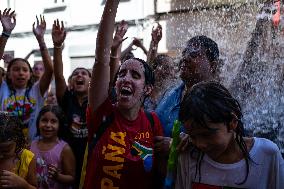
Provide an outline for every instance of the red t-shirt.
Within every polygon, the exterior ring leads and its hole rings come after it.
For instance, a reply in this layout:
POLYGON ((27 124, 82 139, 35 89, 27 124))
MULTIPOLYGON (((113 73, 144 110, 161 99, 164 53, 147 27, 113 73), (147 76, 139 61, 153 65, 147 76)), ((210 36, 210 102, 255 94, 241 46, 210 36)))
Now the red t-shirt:
POLYGON ((92 119, 92 125, 88 124, 89 128, 89 142, 91 141, 92 137, 102 122, 102 120, 113 113, 114 119, 102 135, 98 142, 90 154, 87 167, 84 188, 87 189, 111 188, 118 189, 148 189, 153 188, 153 176, 154 158, 153 151, 154 143, 153 136, 163 136, 162 126, 157 116, 153 113, 152 114, 154 121, 154 126, 153 128, 143 109, 140 110, 137 118, 133 121, 129 121, 122 116, 115 106, 111 104, 111 102, 108 98, 98 109, 92 116, 89 109, 87 111, 87 122, 92 119))

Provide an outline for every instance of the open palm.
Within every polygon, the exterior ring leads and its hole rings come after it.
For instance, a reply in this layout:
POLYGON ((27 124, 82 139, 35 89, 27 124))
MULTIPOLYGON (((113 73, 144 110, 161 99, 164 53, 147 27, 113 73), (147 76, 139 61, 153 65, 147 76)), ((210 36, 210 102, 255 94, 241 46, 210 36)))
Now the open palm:
POLYGON ((35 23, 33 23, 33 32, 37 39, 43 38, 46 30, 46 23, 44 18, 41 14, 40 17, 40 23, 38 17, 36 17, 37 21, 36 27, 35 28, 35 23))
POLYGON ((52 38, 54 45, 59 46, 61 46, 64 41, 66 37, 66 31, 64 27, 63 21, 61 21, 61 27, 59 22, 58 18, 56 21, 55 19, 52 29, 52 38))
POLYGON ((9 33, 11 33, 13 29, 14 29, 16 24, 16 20, 15 15, 14 16, 15 11, 9 12, 12 10, 10 9, 5 9, 3 13, 3 15, 1 11, 0 12, 0 19, 3 27, 3 31, 9 33))

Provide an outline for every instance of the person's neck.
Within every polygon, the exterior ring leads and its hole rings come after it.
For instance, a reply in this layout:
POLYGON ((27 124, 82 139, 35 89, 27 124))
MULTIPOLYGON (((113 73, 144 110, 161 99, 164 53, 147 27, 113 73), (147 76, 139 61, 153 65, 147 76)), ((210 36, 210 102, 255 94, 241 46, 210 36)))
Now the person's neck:
POLYGON ((134 107, 130 109, 118 108, 119 112, 121 113, 124 118, 130 121, 132 121, 136 119, 138 115, 140 110, 140 105, 137 109, 137 107, 134 107))
POLYGON ((216 159, 214 159, 214 161, 225 164, 230 164, 238 162, 244 158, 243 152, 242 151, 237 143, 233 137, 232 139, 226 150, 216 159))
POLYGON ((43 136, 40 140, 40 142, 42 142, 44 144, 52 144, 57 142, 58 141, 58 137, 56 135, 55 137, 49 138, 43 138, 43 136))
POLYGON ((75 93, 76 95, 76 97, 80 105, 82 105, 82 104, 84 100, 87 96, 89 94, 85 93, 75 93))

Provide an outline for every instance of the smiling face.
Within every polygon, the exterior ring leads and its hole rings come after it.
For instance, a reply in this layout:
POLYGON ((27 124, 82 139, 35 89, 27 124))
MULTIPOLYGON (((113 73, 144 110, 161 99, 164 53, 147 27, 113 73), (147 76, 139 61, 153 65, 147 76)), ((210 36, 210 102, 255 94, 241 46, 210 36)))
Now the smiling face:
POLYGON ((8 77, 11 81, 12 84, 15 89, 22 89, 26 88, 29 80, 30 80, 31 76, 31 71, 28 64, 25 62, 21 60, 18 60, 14 61, 8 71, 8 77))
POLYGON ((206 154, 212 159, 216 161, 222 157, 228 150, 231 144, 234 143, 234 133, 233 131, 228 129, 227 125, 223 123, 213 123, 208 121, 206 124, 208 128, 205 127, 199 124, 194 122, 191 120, 184 122, 184 127, 189 135, 192 143, 195 146, 200 150, 206 154))
POLYGON ((59 129, 59 121, 55 114, 49 111, 45 113, 40 117, 38 128, 39 128, 40 135, 44 138, 52 139, 57 138, 57 134, 59 129))
POLYGON ((122 64, 118 73, 118 77, 116 83, 117 102, 118 107, 127 108, 125 109, 130 109, 134 107, 138 107, 140 108, 146 95, 150 94, 150 90, 145 86, 145 70, 142 63, 137 60, 133 59, 131 59, 126 61, 122 64))
POLYGON ((87 93, 90 80, 91 79, 87 70, 85 69, 77 68, 73 73, 71 78, 72 88, 75 92, 80 93, 87 93))

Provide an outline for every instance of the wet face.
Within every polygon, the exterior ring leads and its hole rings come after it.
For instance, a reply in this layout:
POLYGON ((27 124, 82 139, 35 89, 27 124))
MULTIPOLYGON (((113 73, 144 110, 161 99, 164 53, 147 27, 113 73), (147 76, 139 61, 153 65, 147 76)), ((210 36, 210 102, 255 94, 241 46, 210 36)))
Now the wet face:
POLYGON ((207 80, 212 77, 212 72, 209 70, 211 69, 210 62, 207 57, 204 49, 197 43, 195 44, 189 44, 182 54, 182 58, 180 64, 180 76, 182 80, 186 83, 196 84, 196 83, 207 80))
POLYGON ((8 140, 4 142, 0 142, 0 160, 2 159, 6 159, 10 157, 13 157, 15 154, 16 146, 16 142, 15 142, 12 140, 8 140))
POLYGON ((31 74, 29 67, 27 63, 21 60, 16 60, 18 61, 13 62, 11 66, 9 71, 8 72, 8 76, 11 81, 14 88, 18 89, 22 89, 26 88, 29 80, 30 80, 31 74))
POLYGON ((41 117, 39 121, 39 128, 40 134, 43 138, 47 139, 57 138, 57 135, 59 127, 59 121, 57 117, 56 117, 54 113, 50 112, 45 112, 41 117))
POLYGON ((87 93, 90 80, 89 74, 87 70, 83 69, 78 69, 73 72, 71 81, 72 87, 72 88, 75 92, 82 93, 87 93))
POLYGON ((144 100, 145 96, 149 91, 146 90, 145 83, 145 73, 144 75, 145 70, 143 66, 143 64, 136 60, 130 59, 123 63, 120 68, 117 79, 115 89, 116 87, 117 98, 117 102, 118 106, 124 108, 129 109, 135 107, 140 107, 144 100))
POLYGON ((174 72, 173 61, 170 59, 165 58, 163 61, 156 65, 153 65, 153 69, 154 69, 153 71, 155 75, 155 78, 157 82, 166 80, 167 79, 172 78, 174 76, 174 72))
POLYGON ((230 145, 234 139, 234 134, 232 130, 230 131, 224 123, 213 123, 207 122, 207 126, 210 128, 215 129, 214 131, 208 129, 195 123, 191 120, 190 120, 186 122, 185 122, 184 126, 187 132, 190 136, 191 140, 193 144, 194 145, 203 152, 207 154, 210 158, 216 161, 224 155, 228 149, 230 145))
POLYGON ((38 78, 41 78, 44 72, 44 67, 43 63, 38 63, 34 65, 33 70, 33 74, 36 78, 40 79, 38 78))

